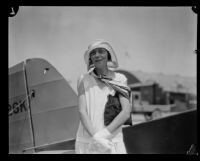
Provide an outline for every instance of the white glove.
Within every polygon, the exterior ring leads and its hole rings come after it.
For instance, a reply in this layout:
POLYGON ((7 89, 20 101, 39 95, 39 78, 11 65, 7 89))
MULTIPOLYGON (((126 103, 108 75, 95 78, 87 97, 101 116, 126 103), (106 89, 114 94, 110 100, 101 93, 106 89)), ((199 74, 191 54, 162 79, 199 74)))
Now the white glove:
POLYGON ((112 135, 105 127, 104 129, 99 131, 100 132, 95 133, 93 137, 97 137, 100 138, 98 137, 102 138, 107 139, 111 137, 112 135))
POLYGON ((96 142, 103 146, 104 148, 105 146, 105 149, 111 150, 113 145, 113 143, 107 139, 98 137, 95 137, 93 138, 95 141, 96 142))
POLYGON ((111 136, 111 133, 105 128, 102 130, 101 130, 93 135, 93 139, 97 142, 104 146, 105 147, 111 149, 113 144, 112 142, 107 139, 111 136))

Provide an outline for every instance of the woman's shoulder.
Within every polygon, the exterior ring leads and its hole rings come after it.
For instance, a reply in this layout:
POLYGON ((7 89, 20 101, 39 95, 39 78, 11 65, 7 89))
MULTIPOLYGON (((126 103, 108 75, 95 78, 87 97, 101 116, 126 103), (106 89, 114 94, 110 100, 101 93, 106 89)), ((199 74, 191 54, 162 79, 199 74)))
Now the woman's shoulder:
POLYGON ((81 92, 79 91, 83 91, 86 86, 88 86, 89 83, 90 85, 89 81, 90 83, 89 78, 90 76, 86 73, 87 74, 82 74, 78 77, 77 82, 77 88, 80 94, 81 92))
POLYGON ((122 82, 126 82, 127 81, 127 77, 123 74, 118 72, 115 72, 115 80, 122 82))
POLYGON ((83 73, 85 74, 81 74, 78 78, 78 82, 83 82, 88 80, 91 79, 91 75, 88 73, 83 73))

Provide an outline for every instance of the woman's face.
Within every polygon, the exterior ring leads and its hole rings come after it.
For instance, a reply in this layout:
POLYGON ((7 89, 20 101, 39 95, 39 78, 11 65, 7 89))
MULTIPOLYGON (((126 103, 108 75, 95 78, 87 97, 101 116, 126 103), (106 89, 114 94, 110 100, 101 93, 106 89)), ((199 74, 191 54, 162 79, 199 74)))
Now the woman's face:
POLYGON ((90 52, 90 57, 92 61, 92 62, 96 68, 101 68, 106 66, 107 65, 108 57, 108 53, 106 49, 102 48, 97 48, 95 49, 90 52))

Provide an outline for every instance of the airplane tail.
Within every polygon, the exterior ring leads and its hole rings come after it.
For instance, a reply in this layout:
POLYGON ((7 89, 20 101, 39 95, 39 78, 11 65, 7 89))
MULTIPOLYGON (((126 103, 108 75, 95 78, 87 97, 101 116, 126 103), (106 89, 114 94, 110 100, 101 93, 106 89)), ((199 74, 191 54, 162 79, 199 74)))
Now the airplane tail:
POLYGON ((64 78, 50 63, 43 59, 37 58, 29 59, 14 66, 9 69, 9 153, 33 153, 50 149, 51 150, 74 150, 75 137, 79 122, 78 107, 78 99, 76 94, 68 83, 64 78))

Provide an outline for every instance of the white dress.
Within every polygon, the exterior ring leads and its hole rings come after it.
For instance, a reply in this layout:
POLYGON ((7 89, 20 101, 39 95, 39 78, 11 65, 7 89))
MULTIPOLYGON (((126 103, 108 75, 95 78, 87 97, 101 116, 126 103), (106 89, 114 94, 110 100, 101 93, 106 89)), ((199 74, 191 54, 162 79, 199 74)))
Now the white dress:
MULTIPOLYGON (((81 76, 80 79, 83 79, 86 100, 87 108, 87 113, 96 131, 103 130, 101 129, 105 128, 104 123, 104 111, 105 105, 107 101, 107 96, 110 94, 114 96, 115 92, 112 88, 107 86, 103 83, 98 80, 97 81, 94 77, 87 73, 87 74, 81 76)), ((77 155, 78 154, 92 154, 93 152, 91 149, 91 147, 93 140, 92 138, 84 128, 81 122, 80 122, 76 137, 75 150, 77 155)), ((113 154, 126 154, 126 151, 125 146, 123 140, 122 126, 121 126, 111 135, 115 136, 110 140, 112 141, 114 146, 113 147, 111 152, 108 153, 113 154)), ((127 84, 127 79, 123 74, 115 72, 114 80, 116 80, 124 83, 127 84)))

